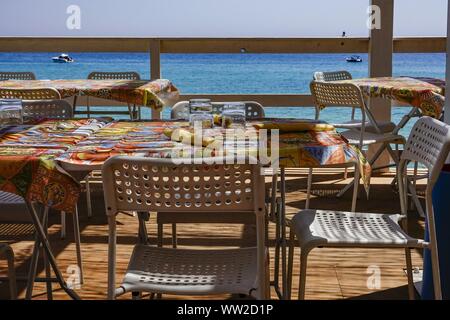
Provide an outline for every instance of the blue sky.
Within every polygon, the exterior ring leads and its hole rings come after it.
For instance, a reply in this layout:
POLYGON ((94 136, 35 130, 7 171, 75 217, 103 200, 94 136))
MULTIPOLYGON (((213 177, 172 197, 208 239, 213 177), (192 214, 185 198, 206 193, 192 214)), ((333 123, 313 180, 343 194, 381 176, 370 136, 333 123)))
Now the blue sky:
MULTIPOLYGON (((0 36, 97 36, 218 37, 330 37, 339 36, 345 30, 349 36, 367 36, 369 31, 366 27, 368 0, 210 0, 0 0, 0 36), (66 26, 67 15, 66 10, 69 5, 78 5, 81 10, 81 30, 69 30, 66 26)), ((395 0, 395 36, 446 36, 447 0, 395 0)))

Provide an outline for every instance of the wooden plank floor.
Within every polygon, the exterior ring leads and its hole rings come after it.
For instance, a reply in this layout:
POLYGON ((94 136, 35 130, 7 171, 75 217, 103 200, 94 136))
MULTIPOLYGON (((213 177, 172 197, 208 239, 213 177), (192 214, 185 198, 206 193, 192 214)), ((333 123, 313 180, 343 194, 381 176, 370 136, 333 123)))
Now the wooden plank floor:
MULTIPOLYGON (((306 299, 407 299, 406 277, 403 271, 405 264, 403 250, 363 249, 317 249, 312 251, 309 258, 306 299), (375 272, 380 272, 379 288, 371 286, 370 277, 375 272)), ((81 199, 80 213, 82 236, 82 248, 85 278, 84 284, 77 291, 83 299, 105 299, 107 279, 107 224, 103 206, 100 185, 94 188, 94 217, 88 219, 84 207, 84 199, 81 199)), ((251 227, 240 226, 206 225, 179 225, 178 230, 180 246, 220 247, 239 246, 249 244, 255 232, 251 227)), ((342 172, 323 170, 316 170, 314 177, 313 197, 311 204, 311 208, 349 210, 351 202, 350 193, 339 199, 335 197, 336 191, 351 180, 344 181, 342 172)), ((385 213, 399 212, 398 196, 389 185, 393 175, 386 174, 372 178, 372 184, 369 201, 361 191, 357 211, 385 213)), ((67 219, 67 236, 64 241, 59 238, 59 214, 53 213, 51 217, 50 237, 52 246, 59 265, 66 278, 70 277, 71 266, 76 265, 76 258, 71 219, 67 219)), ((124 274, 137 234, 137 218, 121 214, 118 218, 118 249, 117 253, 118 279, 124 274)), ((306 178, 305 171, 291 170, 288 174, 288 189, 287 208, 291 215, 304 207, 306 178)), ((33 243, 31 235, 12 237, 0 232, 0 240, 10 242, 16 254, 16 269, 19 274, 26 274, 33 243)), ((414 234, 423 234, 423 222, 413 211, 409 229, 414 234)), ((298 248, 295 257, 293 287, 293 298, 297 297, 298 275, 298 248)), ((34 289, 34 299, 46 299, 45 284, 37 283, 34 289)), ((156 228, 153 216, 148 224, 150 239, 155 244, 156 228)), ((7 283, 0 283, 0 299, 8 299, 7 283)), ((55 283, 54 292, 54 299, 68 299, 55 283)), ((414 251, 413 256, 413 266, 421 266, 421 253, 414 251)), ((18 282, 21 299, 25 294, 25 282, 18 282)), ((166 226, 166 244, 170 245, 169 232, 171 226, 166 226)), ((0 273, 5 274, 6 268, 4 261, 0 261, 0 273)), ((271 249, 271 274, 273 274, 273 240, 271 249)), ((40 276, 44 275, 43 268, 40 264, 39 268, 40 276)), ((273 239, 274 229, 271 223, 270 234, 273 239)), ((180 297, 163 296, 166 298, 180 299, 180 297)), ((129 299, 131 295, 125 295, 121 298, 129 299)), ((231 298, 223 296, 207 298, 231 298)), ((276 298, 273 288, 271 297, 276 298)), ((184 297, 199 299, 204 297, 184 297)))

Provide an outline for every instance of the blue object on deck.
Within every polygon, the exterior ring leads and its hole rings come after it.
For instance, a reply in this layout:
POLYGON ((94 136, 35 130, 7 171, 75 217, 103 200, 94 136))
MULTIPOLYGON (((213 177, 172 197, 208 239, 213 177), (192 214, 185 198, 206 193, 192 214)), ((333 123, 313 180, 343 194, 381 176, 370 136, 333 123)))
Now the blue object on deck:
MULTIPOLYGON (((433 205, 435 216, 436 233, 437 239, 441 281, 442 293, 443 299, 450 299, 450 166, 446 165, 446 166, 441 173, 435 185, 432 193, 433 205)), ((423 300, 427 300, 434 299, 433 281, 430 251, 425 248, 424 253, 423 280, 421 296, 423 300)), ((425 238, 427 241, 429 236, 426 230, 425 238)))

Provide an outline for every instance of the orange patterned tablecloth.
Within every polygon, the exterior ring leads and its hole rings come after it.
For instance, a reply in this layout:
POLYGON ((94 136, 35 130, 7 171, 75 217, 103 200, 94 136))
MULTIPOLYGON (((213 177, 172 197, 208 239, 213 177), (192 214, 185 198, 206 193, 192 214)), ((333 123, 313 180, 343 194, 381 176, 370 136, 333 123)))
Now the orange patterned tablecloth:
POLYGON ((410 105, 419 108, 423 115, 439 118, 441 116, 445 102, 445 81, 440 79, 420 77, 416 78, 408 77, 376 77, 374 78, 368 78, 337 81, 338 82, 349 82, 359 86, 366 97, 378 97, 390 99, 409 104, 410 105))
POLYGON ((172 101, 177 99, 179 94, 178 89, 173 85, 171 81, 164 79, 160 79, 152 81, 146 80, 92 80, 85 79, 81 80, 12 80, 0 81, 0 88, 9 88, 32 89, 51 87, 57 89, 63 99, 65 98, 77 95, 84 95, 133 104, 150 107, 159 110, 163 107, 166 101, 172 101))

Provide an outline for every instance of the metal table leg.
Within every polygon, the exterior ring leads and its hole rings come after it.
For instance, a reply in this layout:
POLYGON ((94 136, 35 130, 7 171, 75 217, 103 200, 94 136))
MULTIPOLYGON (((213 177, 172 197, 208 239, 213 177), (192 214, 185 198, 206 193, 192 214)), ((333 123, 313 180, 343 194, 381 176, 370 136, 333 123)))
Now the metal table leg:
POLYGON ((282 270, 282 285, 283 299, 287 298, 287 289, 286 258, 286 222, 285 218, 286 214, 286 193, 285 172, 285 168, 281 166, 280 172, 281 184, 280 188, 281 200, 281 209, 279 213, 278 221, 280 228, 280 236, 281 234, 280 240, 282 256, 281 262, 282 262, 281 268, 282 270))
POLYGON ((36 230, 37 238, 42 244, 45 253, 56 277, 61 287, 72 299, 79 300, 80 298, 77 293, 68 287, 56 263, 56 261, 51 250, 50 245, 42 225, 40 221, 37 213, 33 205, 26 200, 26 204, 29 211, 36 230))

